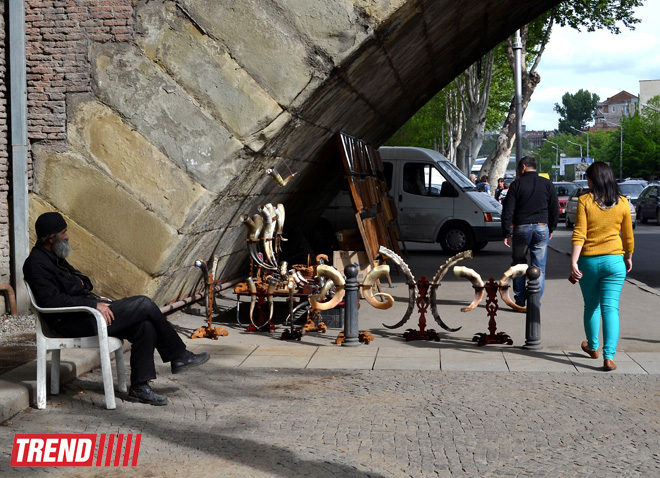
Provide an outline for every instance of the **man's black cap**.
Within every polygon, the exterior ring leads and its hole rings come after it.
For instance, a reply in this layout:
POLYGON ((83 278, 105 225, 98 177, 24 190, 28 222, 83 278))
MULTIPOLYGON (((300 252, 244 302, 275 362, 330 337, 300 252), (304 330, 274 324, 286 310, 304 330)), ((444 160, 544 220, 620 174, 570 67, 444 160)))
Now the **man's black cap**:
POLYGON ((61 214, 56 212, 48 212, 39 216, 35 223, 35 231, 38 238, 43 238, 60 232, 67 228, 67 223, 61 214))

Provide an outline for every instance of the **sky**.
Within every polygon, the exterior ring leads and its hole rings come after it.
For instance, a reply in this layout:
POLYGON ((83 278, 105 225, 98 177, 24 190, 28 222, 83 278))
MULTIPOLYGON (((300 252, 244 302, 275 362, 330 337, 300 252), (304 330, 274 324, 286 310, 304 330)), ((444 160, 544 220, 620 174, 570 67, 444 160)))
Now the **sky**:
POLYGON ((562 96, 567 92, 573 94, 582 89, 599 95, 601 102, 623 90, 635 95, 639 96, 639 80, 660 80, 660 0, 646 0, 642 6, 635 10, 636 16, 642 20, 633 31, 621 26, 621 32, 618 36, 604 30, 593 32, 579 31, 569 28, 555 28, 537 70, 541 79, 523 116, 523 122, 528 130, 553 130, 557 128, 559 116, 554 110, 554 105, 561 102, 562 96))

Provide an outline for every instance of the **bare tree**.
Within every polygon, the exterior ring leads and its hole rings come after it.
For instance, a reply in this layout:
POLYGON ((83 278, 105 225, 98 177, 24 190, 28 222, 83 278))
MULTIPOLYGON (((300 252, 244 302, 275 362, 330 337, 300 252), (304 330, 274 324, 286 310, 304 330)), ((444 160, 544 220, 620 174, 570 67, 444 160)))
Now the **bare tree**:
MULTIPOLYGON (((508 165, 512 147, 516 137, 516 116, 515 97, 511 102, 508 114, 498 135, 494 149, 484 163, 479 174, 488 176, 491 187, 496 187, 498 177, 504 177, 508 165)), ((527 68, 527 61, 522 61, 522 89, 521 108, 524 115, 532 95, 540 81, 540 76, 536 71, 542 55, 549 40, 555 18, 553 11, 546 24, 540 41, 531 62, 531 67, 527 68)), ((529 35, 529 25, 525 25, 521 30, 522 54, 523 59, 527 59, 527 43, 529 35)), ((512 40, 510 36, 506 42, 506 53, 513 71, 515 62, 512 40)))
POLYGON ((494 54, 492 50, 484 57, 472 65, 455 80, 456 87, 461 100, 463 110, 468 112, 465 121, 465 129, 456 149, 455 165, 467 175, 472 165, 473 160, 472 156, 477 154, 483 144, 486 122, 486 115, 489 103, 494 59, 494 54))

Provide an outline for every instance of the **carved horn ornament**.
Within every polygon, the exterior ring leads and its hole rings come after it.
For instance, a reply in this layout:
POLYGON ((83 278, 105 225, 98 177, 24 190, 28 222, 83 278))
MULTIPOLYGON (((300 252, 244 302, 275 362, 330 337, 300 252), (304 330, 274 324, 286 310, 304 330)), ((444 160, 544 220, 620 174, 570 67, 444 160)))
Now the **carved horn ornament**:
POLYGON ((528 266, 527 264, 518 264, 513 266, 507 270, 499 281, 499 290, 502 300, 510 307, 515 310, 522 311, 526 311, 526 307, 518 306, 511 298, 509 294, 509 287, 513 279, 526 273, 528 266))
POLYGON ((461 309, 462 312, 467 312, 476 308, 483 298, 485 294, 485 285, 480 275, 475 271, 473 269, 462 266, 454 266, 453 271, 456 277, 465 278, 471 282, 475 291, 475 297, 470 305, 461 309))

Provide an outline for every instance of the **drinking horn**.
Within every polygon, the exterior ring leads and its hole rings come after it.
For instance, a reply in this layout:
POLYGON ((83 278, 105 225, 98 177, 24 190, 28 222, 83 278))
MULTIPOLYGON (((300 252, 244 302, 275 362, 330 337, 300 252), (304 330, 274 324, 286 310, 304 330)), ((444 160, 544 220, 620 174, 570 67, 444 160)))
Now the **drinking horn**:
POLYGON ((509 294, 509 287, 513 279, 526 273, 528 266, 527 264, 518 264, 513 266, 507 270, 498 282, 500 295, 503 301, 510 307, 515 310, 522 311, 526 311, 526 307, 518 306, 511 298, 509 294))
POLYGON ((456 277, 461 277, 470 280, 474 289, 475 293, 474 299, 470 305, 461 309, 462 312, 467 312, 476 308, 483 298, 485 294, 485 290, 484 283, 480 275, 475 271, 473 269, 461 266, 455 266, 453 270, 456 277))

